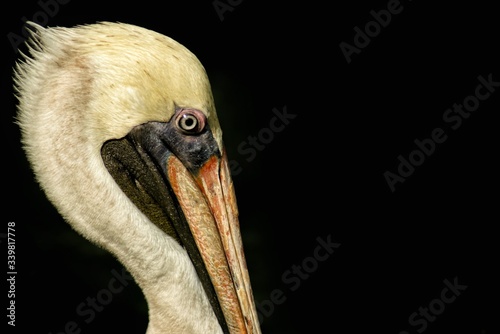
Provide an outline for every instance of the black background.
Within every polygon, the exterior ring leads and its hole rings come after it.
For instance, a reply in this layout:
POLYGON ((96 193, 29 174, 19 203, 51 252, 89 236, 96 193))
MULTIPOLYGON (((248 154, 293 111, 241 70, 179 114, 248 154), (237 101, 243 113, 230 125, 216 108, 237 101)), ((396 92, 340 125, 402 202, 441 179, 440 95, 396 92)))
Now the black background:
MULTIPOLYGON (((193 51, 204 65, 210 78, 229 156, 241 166, 241 171, 233 176, 240 210, 240 221, 255 297, 264 316, 263 333, 393 333, 408 332, 489 334, 499 332, 498 317, 498 232, 498 121, 500 86, 454 131, 442 119, 446 110, 475 92, 479 75, 500 83, 498 10, 487 2, 461 2, 401 1, 402 9, 348 64, 339 46, 341 42, 353 44, 355 26, 362 28, 373 18, 369 11, 386 9, 389 1, 347 2, 233 1, 233 10, 224 12, 222 21, 210 1, 163 1, 103 2, 73 0, 59 7, 45 25, 66 26, 104 21, 118 21, 139 25, 172 37, 193 51), (448 138, 392 192, 383 176, 386 171, 397 173, 399 154, 406 158, 417 148, 413 141, 427 139, 435 128, 443 128, 448 138), (467 289, 425 328, 408 324, 409 316, 441 296, 445 279, 456 280, 467 289), (251 159, 237 147, 268 128, 276 110, 284 109, 296 116, 251 159), (325 261, 312 260, 319 238, 341 244, 325 261), (287 272, 295 265, 309 268, 308 276, 287 272), (282 292, 282 298, 269 309, 269 300, 276 289, 282 292)), ((0 233, 7 233, 7 222, 16 222, 16 332, 61 333, 68 321, 76 321, 82 333, 144 333, 147 326, 147 308, 140 290, 131 282, 88 324, 76 311, 77 306, 107 287, 112 270, 121 271, 122 266, 104 250, 98 249, 71 230, 37 187, 20 145, 18 127, 13 123, 16 103, 12 88, 12 67, 18 55, 8 37, 10 32, 21 36, 22 17, 39 22, 41 6, 35 1, 20 1, 2 8, 2 172, 3 190, 0 233)), ((2 238, 2 258, 6 259, 6 238, 2 238)), ((3 313, 8 303, 5 286, 3 313)))

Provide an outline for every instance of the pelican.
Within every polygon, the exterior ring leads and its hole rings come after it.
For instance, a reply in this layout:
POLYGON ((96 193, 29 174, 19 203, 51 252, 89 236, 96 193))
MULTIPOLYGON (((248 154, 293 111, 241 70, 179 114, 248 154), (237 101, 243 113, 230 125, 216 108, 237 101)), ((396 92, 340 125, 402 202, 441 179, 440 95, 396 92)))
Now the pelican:
POLYGON ((28 52, 17 62, 14 73, 15 89, 19 101, 16 121, 20 126, 22 144, 37 181, 63 218, 85 238, 110 252, 126 267, 142 290, 148 305, 148 334, 179 333, 261 333, 240 235, 236 199, 210 85, 207 75, 201 63, 187 48, 170 38, 147 29, 124 23, 101 22, 69 28, 57 27, 45 28, 30 22, 31 35, 27 42, 28 52))

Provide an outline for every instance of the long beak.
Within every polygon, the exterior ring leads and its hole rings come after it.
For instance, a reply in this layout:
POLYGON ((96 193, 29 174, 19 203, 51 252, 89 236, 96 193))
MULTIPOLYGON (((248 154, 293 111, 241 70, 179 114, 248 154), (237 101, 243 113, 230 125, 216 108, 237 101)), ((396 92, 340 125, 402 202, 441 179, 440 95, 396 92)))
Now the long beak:
POLYGON ((199 170, 196 175, 191 174, 185 167, 180 160, 173 155, 169 156, 167 162, 167 177, 179 202, 213 285, 230 333, 260 333, 260 328, 256 311, 240 233, 236 200, 228 166, 227 158, 224 151, 221 158, 214 155, 209 158, 199 170))
MULTIPOLYGON (((186 156, 181 160, 171 147, 175 147, 175 140, 165 144, 165 140, 171 139, 172 133, 168 132, 173 123, 150 122, 136 127, 124 138, 108 141, 102 147, 101 154, 107 169, 121 188, 135 204, 152 222, 182 245, 189 255, 210 303, 223 331, 233 334, 257 334, 261 333, 242 245, 239 226, 236 199, 225 152, 220 153, 216 146, 205 156, 198 160, 199 156, 186 156)), ((210 141, 211 132, 206 132, 203 140, 210 141)))

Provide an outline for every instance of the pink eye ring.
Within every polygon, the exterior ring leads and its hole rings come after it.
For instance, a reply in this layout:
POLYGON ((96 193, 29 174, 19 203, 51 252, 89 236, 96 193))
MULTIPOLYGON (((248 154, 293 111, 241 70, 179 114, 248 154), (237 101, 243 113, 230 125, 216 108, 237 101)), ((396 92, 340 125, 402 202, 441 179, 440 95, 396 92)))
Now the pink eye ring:
POLYGON ((197 134, 203 131, 205 127, 205 116, 202 112, 195 109, 181 109, 176 119, 176 123, 178 128, 183 132, 190 135, 197 134))

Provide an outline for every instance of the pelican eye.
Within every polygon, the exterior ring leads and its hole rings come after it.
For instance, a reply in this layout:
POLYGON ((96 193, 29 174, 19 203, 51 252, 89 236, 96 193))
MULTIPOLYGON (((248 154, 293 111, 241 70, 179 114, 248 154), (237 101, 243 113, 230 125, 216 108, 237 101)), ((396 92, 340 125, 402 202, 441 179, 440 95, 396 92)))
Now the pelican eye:
POLYGON ((205 118, 204 114, 197 110, 193 109, 184 109, 179 112, 176 120, 177 126, 180 130, 186 134, 191 134, 189 135, 197 134, 203 131, 205 124, 205 118))

